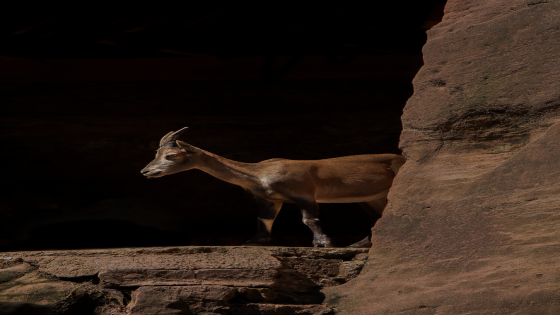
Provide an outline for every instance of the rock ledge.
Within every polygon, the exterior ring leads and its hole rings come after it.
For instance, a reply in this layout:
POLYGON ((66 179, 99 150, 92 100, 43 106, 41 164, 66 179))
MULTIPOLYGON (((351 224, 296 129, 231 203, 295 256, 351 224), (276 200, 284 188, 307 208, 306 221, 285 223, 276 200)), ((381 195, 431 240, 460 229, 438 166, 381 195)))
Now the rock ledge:
POLYGON ((320 290, 324 287, 340 285, 357 276, 367 260, 367 249, 330 248, 258 247, 174 247, 18 252, 0 253, 0 311, 5 310, 31 309, 38 314, 49 312, 56 314, 85 313, 106 314, 322 314, 334 314, 333 310, 323 305, 324 296, 320 290))

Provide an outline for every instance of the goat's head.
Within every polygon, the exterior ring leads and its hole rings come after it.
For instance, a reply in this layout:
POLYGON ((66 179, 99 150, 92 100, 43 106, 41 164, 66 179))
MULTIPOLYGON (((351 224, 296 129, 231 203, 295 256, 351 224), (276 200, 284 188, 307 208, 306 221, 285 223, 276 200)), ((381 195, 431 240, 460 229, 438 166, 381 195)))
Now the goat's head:
POLYGON ((140 171, 145 177, 152 178, 160 177, 191 169, 197 166, 197 157, 201 155, 201 150, 191 145, 177 139, 179 135, 183 133, 189 127, 185 127, 175 132, 170 132, 160 140, 160 145, 156 153, 156 158, 140 171))

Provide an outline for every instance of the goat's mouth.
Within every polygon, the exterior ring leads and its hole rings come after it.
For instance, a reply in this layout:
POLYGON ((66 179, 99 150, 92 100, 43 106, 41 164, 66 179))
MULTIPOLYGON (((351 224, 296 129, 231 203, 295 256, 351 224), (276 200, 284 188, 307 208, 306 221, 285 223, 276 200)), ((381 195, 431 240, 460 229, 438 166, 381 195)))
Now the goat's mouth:
POLYGON ((162 176, 158 176, 164 171, 158 170, 154 170, 156 171, 152 171, 145 173, 143 173, 144 176, 148 178, 155 178, 160 177, 162 176))

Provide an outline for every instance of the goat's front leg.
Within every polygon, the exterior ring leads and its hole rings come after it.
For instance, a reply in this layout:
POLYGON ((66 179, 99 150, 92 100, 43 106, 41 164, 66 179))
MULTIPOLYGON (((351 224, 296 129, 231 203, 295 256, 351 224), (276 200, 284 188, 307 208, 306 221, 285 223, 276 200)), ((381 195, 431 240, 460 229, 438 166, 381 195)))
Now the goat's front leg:
POLYGON ((302 212, 303 219, 303 223, 307 225, 312 231, 314 236, 313 241, 313 247, 334 247, 332 244, 330 239, 322 230, 319 218, 319 207, 315 200, 301 198, 296 200, 297 205, 299 206, 302 212))
POLYGON ((245 246, 256 246, 269 245, 271 240, 271 231, 273 223, 276 217, 282 206, 282 202, 274 202, 263 199, 255 196, 256 201, 259 209, 258 220, 257 219, 258 229, 256 235, 251 239, 244 243, 245 246))

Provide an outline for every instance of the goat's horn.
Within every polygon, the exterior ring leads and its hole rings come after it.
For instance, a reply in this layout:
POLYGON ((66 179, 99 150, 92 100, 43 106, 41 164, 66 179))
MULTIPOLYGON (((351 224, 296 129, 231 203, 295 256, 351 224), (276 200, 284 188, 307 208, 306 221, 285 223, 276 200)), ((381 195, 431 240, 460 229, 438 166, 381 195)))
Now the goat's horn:
POLYGON ((161 147, 166 143, 167 139, 170 135, 174 133, 173 131, 172 131, 168 133, 163 137, 161 138, 160 142, 159 146, 160 144, 160 148, 161 147))
POLYGON ((182 133, 188 129, 188 127, 185 127, 177 131, 168 133, 165 137, 161 139, 160 144, 160 146, 168 145, 169 146, 174 146, 177 139, 182 133))

